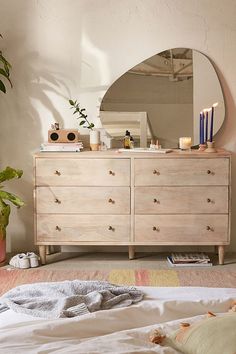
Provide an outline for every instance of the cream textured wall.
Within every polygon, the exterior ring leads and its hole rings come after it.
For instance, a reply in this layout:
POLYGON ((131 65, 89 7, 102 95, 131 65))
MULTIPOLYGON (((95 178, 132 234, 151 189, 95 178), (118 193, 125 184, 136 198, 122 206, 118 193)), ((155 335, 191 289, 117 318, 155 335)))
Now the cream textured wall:
MULTIPOLYGON (((12 183, 12 191, 21 195, 27 201, 27 206, 21 210, 14 210, 8 231, 11 236, 12 251, 33 248, 33 212, 32 195, 33 191, 32 164, 32 154, 46 137, 48 127, 53 120, 62 122, 68 127, 76 126, 76 122, 68 108, 67 99, 77 97, 87 109, 90 117, 97 118, 99 101, 108 87, 122 74, 138 63, 151 56, 168 48, 179 47, 189 47, 201 51, 211 59, 219 75, 225 95, 226 103, 226 119, 222 129, 217 138, 217 144, 233 151, 233 201, 236 200, 236 170, 235 166, 236 140, 236 109, 235 105, 236 83, 235 57, 236 53, 236 4, 235 0, 103 0, 0 0, 0 32, 4 35, 3 48, 13 66, 12 77, 14 88, 5 95, 0 95, 0 111, 1 123, 0 136, 1 166, 10 165, 23 168, 24 172, 23 180, 12 183)), ((236 250, 236 207, 234 202, 233 207, 232 249, 236 250)))

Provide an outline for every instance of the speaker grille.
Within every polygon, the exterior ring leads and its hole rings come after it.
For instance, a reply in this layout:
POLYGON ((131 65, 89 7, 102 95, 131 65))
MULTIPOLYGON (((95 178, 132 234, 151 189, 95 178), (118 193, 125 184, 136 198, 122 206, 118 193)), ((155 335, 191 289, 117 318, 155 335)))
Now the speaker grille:
POLYGON ((71 132, 67 134, 67 139, 70 141, 74 141, 76 138, 75 134, 71 132))
POLYGON ((59 136, 58 134, 54 132, 53 134, 52 132, 50 136, 51 140, 56 141, 58 140, 59 136))

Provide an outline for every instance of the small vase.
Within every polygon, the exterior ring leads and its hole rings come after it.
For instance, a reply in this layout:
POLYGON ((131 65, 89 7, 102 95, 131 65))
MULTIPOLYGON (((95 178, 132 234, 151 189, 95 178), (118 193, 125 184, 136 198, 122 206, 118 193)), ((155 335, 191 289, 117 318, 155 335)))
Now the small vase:
POLYGON ((95 130, 90 130, 90 150, 94 151, 98 151, 99 150, 100 140, 100 132, 101 131, 93 129, 95 130))
POLYGON ((197 150, 201 151, 205 151, 206 147, 206 145, 204 144, 199 144, 199 149, 197 150))
POLYGON ((214 141, 210 142, 211 141, 207 141, 207 149, 206 147, 205 152, 209 153, 213 153, 217 151, 215 148, 214 143, 214 141))
POLYGON ((2 238, 4 239, 0 239, 0 266, 1 266, 5 265, 6 257, 6 238, 2 238))

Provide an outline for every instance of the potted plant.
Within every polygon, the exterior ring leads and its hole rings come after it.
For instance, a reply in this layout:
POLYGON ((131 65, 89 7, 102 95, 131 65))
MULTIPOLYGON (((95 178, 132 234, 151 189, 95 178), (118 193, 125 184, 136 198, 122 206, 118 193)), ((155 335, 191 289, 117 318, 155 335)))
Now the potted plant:
MULTIPOLYGON (((24 202, 18 197, 13 194, 3 190, 3 186, 1 184, 0 186, 0 263, 4 262, 6 258, 6 227, 8 226, 10 213, 11 209, 9 204, 6 202, 10 202, 19 208, 20 207, 24 205, 24 202)), ((22 176, 23 172, 22 170, 17 170, 10 167, 6 167, 3 171, 0 172, 0 184, 5 181, 10 180, 15 178, 19 178, 22 176)))
MULTIPOLYGON (((6 59, 3 55, 1 49, 0 51, 0 73, 1 77, 5 79, 10 83, 10 84, 12 88, 12 83, 10 79, 10 73, 11 65, 6 59)), ((6 93, 6 88, 4 83, 0 78, 0 91, 4 93, 6 93)), ((2 36, 0 33, 0 37, 2 38, 2 36)))
MULTIPOLYGON (((10 193, 3 190, 3 186, 0 185, 0 264, 5 262, 6 256, 6 228, 9 222, 10 210, 11 212, 10 206, 7 201, 13 204, 18 207, 24 206, 24 202, 18 197, 10 193)), ((9 82, 12 88, 12 83, 10 79, 10 73, 11 65, 6 59, 3 55, 0 49, 0 77, 9 82)), ((5 181, 10 180, 14 178, 20 178, 24 172, 21 170, 17 170, 10 167, 6 167, 3 171, 0 172, 0 184, 5 181)), ((6 94, 6 87, 3 81, 0 78, 0 91, 6 94)), ((1 33, 0 35, 1 39, 2 37, 1 33)))
POLYGON ((99 130, 94 129, 94 124, 89 122, 87 116, 85 108, 81 108, 79 102, 78 104, 77 100, 74 101, 70 99, 69 101, 69 105, 70 103, 72 109, 74 109, 74 110, 73 114, 77 114, 80 115, 76 118, 80 120, 79 125, 84 127, 85 128, 89 129, 90 133, 90 149, 93 150, 97 150, 99 149, 100 139, 100 134, 99 130))

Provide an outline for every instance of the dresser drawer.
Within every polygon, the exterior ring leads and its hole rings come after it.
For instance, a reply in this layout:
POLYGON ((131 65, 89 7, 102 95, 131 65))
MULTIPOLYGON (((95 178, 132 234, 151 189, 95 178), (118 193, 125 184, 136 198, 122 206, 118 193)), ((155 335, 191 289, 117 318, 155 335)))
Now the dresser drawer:
POLYGON ((209 213, 213 214, 222 213, 228 213, 228 186, 215 186, 199 187, 195 186, 183 187, 179 186, 177 187, 171 186, 173 187, 135 187, 135 214, 162 214, 181 213, 186 214, 209 213))
POLYGON ((142 242, 145 244, 158 242, 165 244, 175 243, 182 244, 213 244, 219 242, 228 242, 228 215, 135 215, 135 242, 142 242))
POLYGON ((149 186, 162 185, 164 186, 171 185, 229 185, 229 159, 225 158, 212 158, 208 159, 202 158, 197 159, 185 158, 180 158, 172 159, 167 158, 165 159, 135 159, 135 186, 149 186))
POLYGON ((37 242, 48 242, 57 243, 64 242, 69 244, 71 242, 84 242, 88 244, 89 242, 100 243, 106 242, 109 243, 129 242, 130 228, 130 217, 127 215, 65 215, 43 215, 37 214, 37 242))
POLYGON ((130 187, 55 187, 36 187, 36 209, 38 213, 47 213, 52 214, 56 213, 61 214, 71 214, 75 213, 82 214, 130 214, 130 187))
POLYGON ((129 159, 76 159, 70 158, 66 159, 58 158, 36 158, 36 185, 71 186, 130 186, 130 163, 129 159))

